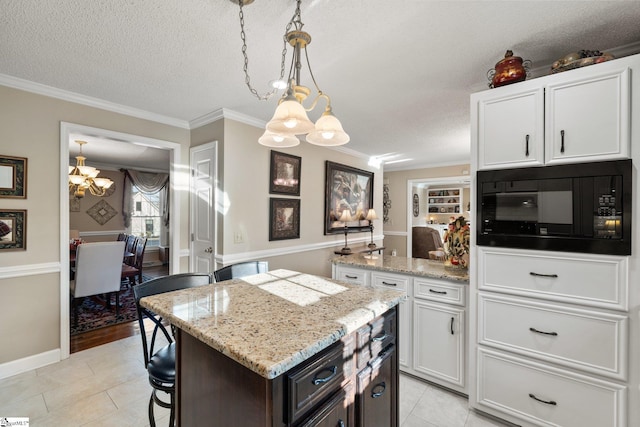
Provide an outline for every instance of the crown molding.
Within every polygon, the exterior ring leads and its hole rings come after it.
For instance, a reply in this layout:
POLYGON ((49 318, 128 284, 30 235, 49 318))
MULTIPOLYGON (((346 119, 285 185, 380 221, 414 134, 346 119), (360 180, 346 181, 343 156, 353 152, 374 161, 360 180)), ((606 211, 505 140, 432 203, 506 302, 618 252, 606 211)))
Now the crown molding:
POLYGON ((229 119, 259 128, 263 128, 266 126, 266 122, 245 114, 237 112, 233 110, 225 108, 221 108, 194 119, 189 122, 189 129, 195 129, 222 119, 229 119))
POLYGON ((189 123, 185 120, 170 117, 127 106, 64 90, 4 74, 0 74, 0 84, 9 87, 33 93, 105 110, 125 115, 181 128, 185 129, 189 129, 189 123))

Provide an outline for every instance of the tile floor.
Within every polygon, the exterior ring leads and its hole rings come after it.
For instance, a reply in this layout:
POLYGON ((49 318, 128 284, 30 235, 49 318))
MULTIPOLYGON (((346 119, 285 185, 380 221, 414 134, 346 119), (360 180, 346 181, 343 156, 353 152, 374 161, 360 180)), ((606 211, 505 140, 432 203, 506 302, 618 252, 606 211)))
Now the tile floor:
MULTIPOLYGON (((0 417, 29 417, 31 427, 66 426, 148 426, 147 407, 151 389, 143 366, 140 336, 134 336, 73 354, 69 359, 35 370, 0 380, 0 417)), ((499 427, 505 425, 467 410, 467 399, 402 374, 400 380, 400 427, 499 427)), ((159 426, 167 425, 169 412, 156 406, 156 419, 159 426)))

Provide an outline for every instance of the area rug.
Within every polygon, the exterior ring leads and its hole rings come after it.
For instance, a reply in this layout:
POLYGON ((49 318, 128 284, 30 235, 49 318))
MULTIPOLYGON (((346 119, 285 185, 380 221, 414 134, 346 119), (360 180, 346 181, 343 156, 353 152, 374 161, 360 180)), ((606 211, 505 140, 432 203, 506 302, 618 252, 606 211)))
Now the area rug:
MULTIPOLYGON (((119 316, 116 319, 115 300, 115 296, 111 296, 111 308, 105 308, 105 301, 101 295, 85 297, 78 301, 78 321, 75 327, 74 322, 73 307, 70 303, 70 334, 71 336, 113 325, 137 320, 137 314, 133 289, 129 286, 126 280, 122 285, 119 298, 120 304, 119 316)), ((143 276, 143 282, 150 279, 150 277, 143 276)))

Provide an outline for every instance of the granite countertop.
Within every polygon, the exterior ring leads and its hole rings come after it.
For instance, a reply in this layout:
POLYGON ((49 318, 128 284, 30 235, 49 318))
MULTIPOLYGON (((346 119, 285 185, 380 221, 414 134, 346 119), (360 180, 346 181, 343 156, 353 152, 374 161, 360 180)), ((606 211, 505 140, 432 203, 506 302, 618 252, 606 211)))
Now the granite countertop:
POLYGON ((468 269, 446 268, 443 262, 418 258, 410 258, 397 256, 352 254, 344 256, 333 256, 330 261, 334 264, 338 264, 375 270, 433 278, 468 283, 469 281, 468 269))
POLYGON ((270 272, 194 288, 171 292, 143 298, 140 304, 165 318, 181 329, 265 378, 272 379, 287 371, 393 307, 405 298, 404 292, 373 287, 364 287, 317 276, 286 270, 276 270, 270 272))

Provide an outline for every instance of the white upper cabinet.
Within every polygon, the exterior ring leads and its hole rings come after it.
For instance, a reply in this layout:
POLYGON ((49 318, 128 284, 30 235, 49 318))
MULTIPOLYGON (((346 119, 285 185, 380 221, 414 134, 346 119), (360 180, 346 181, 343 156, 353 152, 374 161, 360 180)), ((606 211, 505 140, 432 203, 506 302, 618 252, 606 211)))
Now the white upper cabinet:
POLYGON ((471 98, 472 119, 472 145, 477 147, 477 159, 478 169, 496 169, 630 158, 630 73, 628 67, 622 67, 612 62, 536 79, 475 94, 471 98))
POLYGON ((509 91, 505 96, 504 90, 500 96, 478 100, 478 131, 479 163, 482 168, 495 168, 542 165, 544 160, 544 124, 543 120, 544 108, 544 92, 542 88, 535 88, 528 90, 509 91))
POLYGON ((629 157, 629 70, 626 68, 573 81, 550 84, 546 85, 546 101, 545 105, 546 135, 545 164, 614 159, 629 157))

